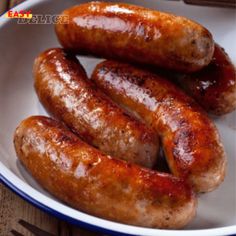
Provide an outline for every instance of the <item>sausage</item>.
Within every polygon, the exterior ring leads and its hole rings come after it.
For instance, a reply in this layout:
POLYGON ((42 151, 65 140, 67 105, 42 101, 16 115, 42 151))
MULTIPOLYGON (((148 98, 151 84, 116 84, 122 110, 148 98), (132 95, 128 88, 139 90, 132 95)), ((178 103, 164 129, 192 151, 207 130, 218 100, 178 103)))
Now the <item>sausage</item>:
POLYGON ((68 24, 61 24, 59 23, 55 25, 55 30, 59 41, 63 47, 79 54, 89 54, 105 58, 114 59, 135 63, 146 64, 184 72, 191 72, 199 70, 210 63, 213 55, 214 47, 214 42, 209 31, 202 26, 186 18, 148 9, 138 6, 121 3, 91 2, 72 7, 66 10, 60 15, 68 17, 68 24))
POLYGON ((79 62, 76 57, 62 49, 50 49, 40 54, 36 59, 34 65, 35 89, 40 100, 48 112, 58 119, 62 121, 76 133, 82 137, 85 141, 110 155, 151 168, 155 165, 157 159, 159 146, 159 139, 155 132, 139 121, 132 118, 126 114, 106 96, 100 91, 96 87, 87 77, 86 73, 79 62))
POLYGON ((196 199, 194 194, 190 188, 181 180, 167 173, 160 173, 131 164, 124 161, 115 159, 90 146, 53 119, 41 116, 35 116, 22 121, 18 128, 16 129, 14 137, 15 150, 19 159, 36 180, 47 190, 61 200, 73 207, 90 214, 107 219, 129 224, 148 227, 167 228, 179 228, 184 226, 194 217, 196 209, 196 199))
POLYGON ((147 71, 138 69, 131 65, 112 61, 106 61, 98 64, 93 73, 92 78, 100 89, 102 90, 116 102, 135 116, 141 120, 143 120, 160 135, 161 141, 170 170, 176 176, 186 179, 194 188, 198 192, 206 192, 214 189, 224 180, 226 165, 226 158, 223 146, 222 146, 217 129, 213 123, 199 106, 189 97, 169 81, 147 71))
POLYGON ((215 115, 223 115, 232 112, 236 107, 236 72, 235 67, 226 53, 223 48, 216 44, 213 58, 210 64, 206 67, 200 71, 192 74, 180 74, 176 76, 171 77, 172 81, 176 81, 178 86, 179 86, 191 96, 208 112, 215 115))

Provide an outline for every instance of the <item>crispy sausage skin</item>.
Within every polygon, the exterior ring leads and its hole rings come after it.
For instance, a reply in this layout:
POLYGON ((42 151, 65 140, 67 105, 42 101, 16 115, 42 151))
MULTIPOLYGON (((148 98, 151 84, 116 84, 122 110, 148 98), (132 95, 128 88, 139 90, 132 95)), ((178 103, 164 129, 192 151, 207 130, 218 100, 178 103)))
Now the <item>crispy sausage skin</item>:
POLYGON ((23 164, 32 175, 44 188, 57 197, 71 206, 88 213, 104 218, 124 223, 148 227, 167 228, 179 228, 184 226, 194 217, 196 208, 196 199, 194 194, 190 188, 181 180, 169 174, 155 172, 121 160, 118 160, 104 154, 98 150, 80 140, 77 136, 70 132, 58 122, 52 119, 41 116, 34 116, 23 121, 15 131, 14 141, 16 153, 23 164))
POLYGON ((67 9, 61 14, 69 17, 69 24, 56 24, 55 30, 61 45, 65 48, 80 54, 89 54, 102 57, 144 64, 150 64, 156 66, 179 71, 188 72, 196 71, 209 64, 212 58, 214 49, 214 42, 209 31, 202 26, 192 21, 185 18, 161 12, 155 11, 138 6, 120 3, 90 2, 67 9))
POLYGON ((143 70, 140 70, 130 65, 112 61, 106 61, 99 64, 93 72, 92 79, 97 85, 101 89, 115 101, 137 117, 143 120, 149 125, 155 129, 160 136, 164 150, 170 169, 174 175, 187 179, 194 187, 197 192, 206 192, 215 189, 223 180, 225 175, 226 161, 225 153, 222 145, 220 141, 218 132, 215 126, 203 111, 191 98, 186 95, 173 84, 167 80, 143 70))
POLYGON ((208 112, 215 115, 223 115, 232 112, 236 107, 236 72, 235 67, 226 53, 223 48, 216 44, 213 58, 211 62, 208 66, 204 68, 200 71, 192 74, 178 75, 176 80, 176 77, 171 77, 172 81, 177 81, 177 85, 183 89, 191 96, 208 112))
POLYGON ((83 138, 87 142, 100 149, 106 153, 113 156, 148 167, 153 167, 157 159, 159 146, 159 141, 156 133, 145 125, 126 114, 105 95, 97 89, 95 85, 88 79, 86 74, 76 57, 66 52, 62 49, 57 48, 48 50, 39 55, 35 61, 34 66, 35 88, 39 99, 49 113, 58 119, 63 121, 66 125, 83 138))

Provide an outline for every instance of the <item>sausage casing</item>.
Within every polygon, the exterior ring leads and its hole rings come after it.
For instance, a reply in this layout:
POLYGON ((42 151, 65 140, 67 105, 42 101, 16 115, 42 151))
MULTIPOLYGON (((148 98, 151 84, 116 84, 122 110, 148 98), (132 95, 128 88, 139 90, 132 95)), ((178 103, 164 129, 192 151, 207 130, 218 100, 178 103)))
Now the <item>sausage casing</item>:
POLYGON ((191 189, 181 180, 168 174, 160 173, 146 169, 140 167, 105 155, 98 150, 80 140, 77 136, 70 132, 58 122, 49 118, 40 116, 34 116, 23 121, 15 131, 14 141, 16 153, 23 164, 37 181, 46 189, 61 200, 76 208, 99 217, 134 225, 138 225, 147 227, 168 228, 177 228, 182 227, 192 219, 195 213, 196 207, 196 199, 191 189))
POLYGON ((176 79, 176 77, 171 77, 172 80, 177 82, 177 85, 183 89, 191 96, 208 112, 215 115, 223 115, 232 112, 236 107, 236 72, 235 67, 226 53, 223 48, 216 44, 214 54, 211 63, 200 71, 192 74, 178 75, 176 79))
POLYGON ((75 56, 68 53, 62 49, 50 49, 40 54, 36 59, 34 65, 35 88, 39 99, 49 113, 66 124, 70 128, 79 135, 87 142, 98 148, 108 154, 132 162, 148 167, 153 167, 156 161, 158 155, 159 143, 156 133, 145 125, 138 121, 130 117, 119 108, 106 96, 100 91, 96 87, 88 78, 84 70, 75 56))
POLYGON ((199 70, 210 63, 214 49, 214 42, 209 31, 202 26, 192 21, 185 18, 161 12, 155 11, 138 6, 121 3, 91 2, 68 8, 61 14, 68 17, 69 24, 56 24, 56 32, 61 45, 65 48, 80 54, 89 54, 105 58, 117 59, 125 61, 152 65, 169 69, 186 72, 191 72, 199 70))
POLYGON ((213 190, 223 181, 225 173, 226 161, 225 153, 219 137, 218 131, 213 123, 196 103, 173 84, 159 76, 155 75, 143 70, 140 70, 130 65, 113 61, 106 61, 99 64, 93 72, 92 79, 97 85, 100 88, 116 102, 121 105, 134 115, 145 121, 149 125, 155 129, 160 136, 169 167, 174 175, 188 179, 197 192, 205 192, 213 190))

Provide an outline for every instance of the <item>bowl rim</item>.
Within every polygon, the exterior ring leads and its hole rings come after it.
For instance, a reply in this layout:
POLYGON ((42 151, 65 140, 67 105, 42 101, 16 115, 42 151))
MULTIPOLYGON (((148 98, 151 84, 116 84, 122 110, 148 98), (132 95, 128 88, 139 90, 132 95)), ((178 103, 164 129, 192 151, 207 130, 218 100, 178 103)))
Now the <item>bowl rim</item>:
MULTIPOLYGON (((19 196, 28 202, 40 209, 56 217, 78 226, 89 229, 93 231, 98 231, 103 233, 107 233, 113 235, 137 235, 154 236, 159 235, 168 236, 172 236, 181 234, 183 236, 189 235, 194 236, 202 235, 203 236, 209 236, 236 234, 236 225, 208 229, 186 230, 174 230, 154 229, 128 225, 115 222, 96 217, 79 211, 67 206, 60 202, 49 197, 32 187, 21 179, 16 175, 0 161, 0 183, 4 184, 19 196)), ((52 1, 53 0, 35 0, 33 1, 27 0, 21 3, 11 9, 19 11, 28 8, 35 7, 44 3, 52 1)), ((4 18, 5 12, 0 16, 1 26, 0 24, 0 30, 7 23, 12 19, 4 18)))

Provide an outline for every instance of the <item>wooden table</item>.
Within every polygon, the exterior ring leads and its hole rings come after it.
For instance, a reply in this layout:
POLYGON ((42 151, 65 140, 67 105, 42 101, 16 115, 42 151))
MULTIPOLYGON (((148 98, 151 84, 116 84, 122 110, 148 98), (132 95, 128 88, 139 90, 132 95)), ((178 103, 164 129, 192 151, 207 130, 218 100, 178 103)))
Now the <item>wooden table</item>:
POLYGON ((20 225, 18 223, 19 220, 22 219, 44 230, 57 236, 98 236, 98 235, 102 236, 102 234, 95 233, 84 230, 71 225, 47 214, 40 210, 23 200, 7 188, 2 184, 0 182, 0 236, 10 236, 13 229, 19 232, 25 236, 34 236, 30 232, 25 229, 20 225))

